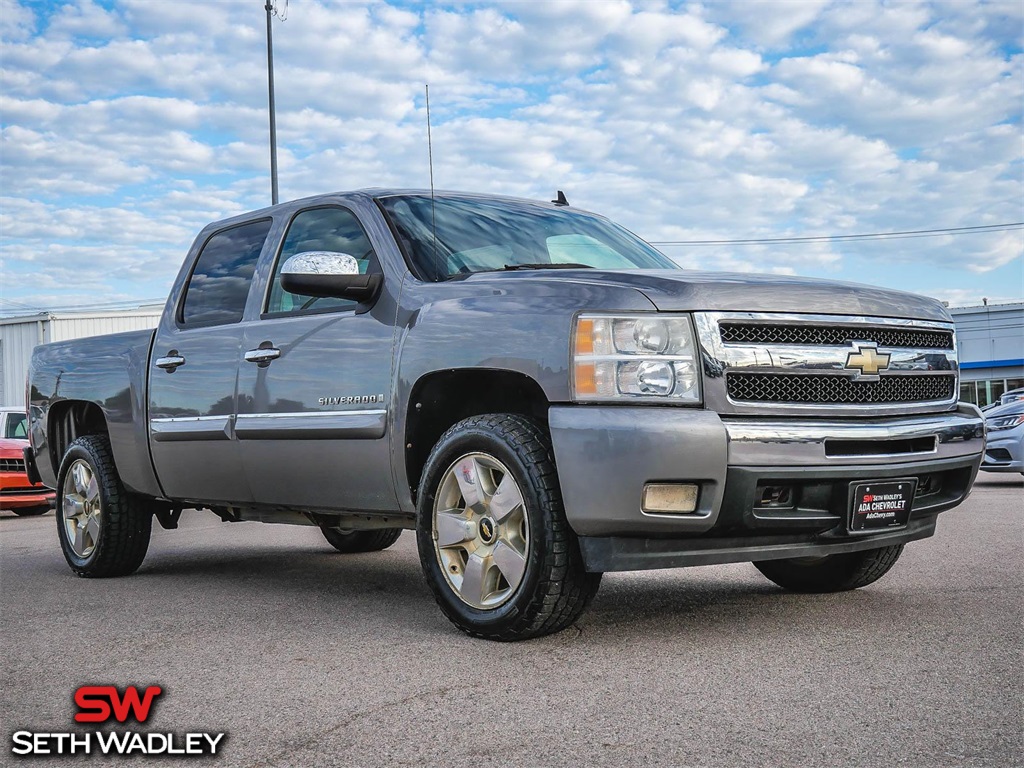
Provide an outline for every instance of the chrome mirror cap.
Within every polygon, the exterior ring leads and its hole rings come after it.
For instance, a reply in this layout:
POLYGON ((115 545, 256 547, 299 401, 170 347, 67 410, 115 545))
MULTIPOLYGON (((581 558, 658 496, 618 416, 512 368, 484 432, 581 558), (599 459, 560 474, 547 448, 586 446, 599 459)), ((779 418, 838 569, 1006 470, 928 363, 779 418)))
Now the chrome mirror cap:
POLYGON ((281 274, 306 275, 320 274, 325 275, 360 275, 359 263, 354 256, 346 253, 329 251, 309 251, 298 253, 286 260, 281 270, 281 274))

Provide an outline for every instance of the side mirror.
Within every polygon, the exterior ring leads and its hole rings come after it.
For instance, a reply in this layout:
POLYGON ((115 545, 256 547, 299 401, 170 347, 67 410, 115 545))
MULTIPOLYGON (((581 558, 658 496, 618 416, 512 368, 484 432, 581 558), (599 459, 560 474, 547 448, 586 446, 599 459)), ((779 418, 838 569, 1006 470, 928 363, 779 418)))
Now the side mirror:
POLYGON ((287 260, 281 269, 281 286, 291 293, 308 296, 343 298, 364 303, 375 298, 383 282, 382 274, 360 274, 358 261, 352 256, 341 252, 321 251, 310 251, 297 254, 287 260))

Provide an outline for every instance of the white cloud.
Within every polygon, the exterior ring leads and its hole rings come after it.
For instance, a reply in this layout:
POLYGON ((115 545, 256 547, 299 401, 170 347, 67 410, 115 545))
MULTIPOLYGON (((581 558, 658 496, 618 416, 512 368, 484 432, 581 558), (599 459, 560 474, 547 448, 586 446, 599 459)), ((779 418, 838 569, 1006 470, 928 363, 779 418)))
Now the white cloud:
POLYGON ((35 15, 30 8, 22 5, 16 0, 0 0, 0 39, 7 41, 20 41, 29 38, 36 31, 36 24, 35 15))
POLYGON ((709 4, 707 10, 710 16, 721 22, 733 25, 745 38, 760 48, 776 48, 785 46, 793 35, 816 20, 830 0, 758 0, 754 3, 747 0, 733 0, 729 2, 709 4))
POLYGON ((88 0, 78 0, 78 2, 60 6, 52 18, 48 27, 48 33, 55 37, 64 36, 69 37, 102 38, 125 35, 128 28, 115 14, 88 0))
MULTIPOLYGON (((287 22, 274 22, 282 197, 367 186, 427 186, 428 175, 423 84, 430 83, 437 186, 549 198, 563 188, 573 203, 605 213, 651 240, 678 240, 844 234, 1024 221, 1020 134, 1024 75, 1020 3, 719 3, 678 7, 662 2, 511 2, 391 6, 386 2, 293 2, 287 22)), ((3 59, 3 248, 5 276, 32 275, 33 280, 5 280, 8 298, 72 295, 71 269, 101 298, 164 290, 198 229, 208 221, 265 205, 269 199, 264 18, 261 5, 244 0, 189 4, 128 0, 109 6, 86 0, 49 8, 0 0, 3 59)), ((869 243, 665 249, 692 267, 848 276, 849 265, 870 263, 875 280, 911 288, 892 265, 915 265, 961 283, 981 285, 1019 264, 1024 246, 1017 232, 869 243)))

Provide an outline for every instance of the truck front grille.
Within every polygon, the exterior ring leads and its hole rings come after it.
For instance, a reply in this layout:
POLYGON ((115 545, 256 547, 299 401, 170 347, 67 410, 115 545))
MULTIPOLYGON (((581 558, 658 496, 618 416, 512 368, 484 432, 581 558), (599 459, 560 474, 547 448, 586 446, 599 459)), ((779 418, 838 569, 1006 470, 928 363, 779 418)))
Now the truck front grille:
POLYGON ((24 460, 15 458, 0 458, 0 471, 5 472, 15 472, 24 473, 26 470, 24 460))
POLYGON ((724 322, 720 324, 721 341, 727 343, 831 346, 847 346, 856 341, 874 342, 880 347, 927 349, 953 349, 953 335, 950 331, 891 328, 812 325, 767 324, 724 322))
POLYGON ((704 399, 708 408, 724 414, 798 414, 802 416, 863 416, 869 407, 874 415, 902 415, 933 412, 955 408, 959 377, 955 330, 952 322, 871 316, 728 311, 693 313, 703 356, 704 399))
POLYGON ((858 382, 843 376, 827 375, 783 375, 771 373, 747 373, 729 372, 726 377, 728 396, 738 402, 771 403, 829 404, 912 403, 949 400, 955 395, 956 375, 923 375, 889 376, 873 382, 858 382))

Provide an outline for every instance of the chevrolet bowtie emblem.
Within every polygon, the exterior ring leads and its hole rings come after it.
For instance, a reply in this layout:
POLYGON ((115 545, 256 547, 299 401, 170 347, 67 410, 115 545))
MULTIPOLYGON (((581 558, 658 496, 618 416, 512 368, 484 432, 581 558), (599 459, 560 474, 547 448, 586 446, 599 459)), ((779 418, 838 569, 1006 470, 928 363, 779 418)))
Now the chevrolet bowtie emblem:
POLYGON ((880 371, 887 369, 891 358, 890 353, 880 353, 875 345, 866 345, 854 344, 854 349, 848 354, 845 366, 846 369, 859 371, 859 376, 870 377, 877 377, 880 371))

